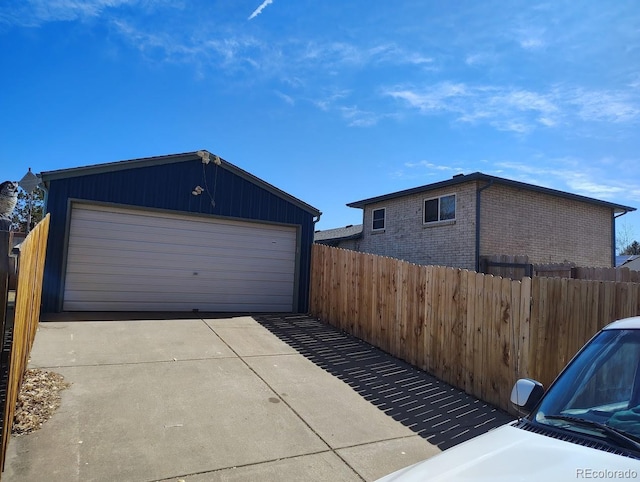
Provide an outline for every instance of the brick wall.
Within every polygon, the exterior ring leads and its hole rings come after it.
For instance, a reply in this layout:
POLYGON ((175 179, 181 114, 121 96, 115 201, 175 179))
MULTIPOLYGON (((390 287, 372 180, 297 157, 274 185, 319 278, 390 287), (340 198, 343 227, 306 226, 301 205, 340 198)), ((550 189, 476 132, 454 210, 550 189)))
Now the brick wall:
MULTIPOLYGON (((418 264, 428 264, 475 269, 475 182, 437 190, 389 200, 366 206, 364 213, 363 237, 352 246, 359 251, 402 259, 418 264), (456 194, 456 221, 446 221, 440 224, 423 225, 423 208, 425 199, 450 194, 456 194), (385 228, 383 232, 373 232, 372 227, 372 211, 381 208, 386 208, 385 228)), ((340 244, 342 248, 352 247, 340 244)))
POLYGON ((527 255, 531 264, 572 262, 579 266, 608 267, 612 266, 611 225, 611 208, 548 195, 533 191, 516 189, 501 185, 495 185, 482 192, 481 207, 481 255, 527 255))
MULTIPOLYGON (((571 262, 579 266, 611 267, 611 208, 496 184, 482 191, 480 256, 507 255, 527 255, 531 263, 538 264, 571 262)), ((428 264, 475 269, 475 238, 476 182, 463 184, 389 200, 365 206, 362 238, 341 243, 339 247, 406 260, 418 264, 428 264), (424 199, 456 193, 456 221, 431 225, 423 224, 424 199), (386 208, 385 230, 380 232, 372 231, 372 211, 380 208, 386 208)))

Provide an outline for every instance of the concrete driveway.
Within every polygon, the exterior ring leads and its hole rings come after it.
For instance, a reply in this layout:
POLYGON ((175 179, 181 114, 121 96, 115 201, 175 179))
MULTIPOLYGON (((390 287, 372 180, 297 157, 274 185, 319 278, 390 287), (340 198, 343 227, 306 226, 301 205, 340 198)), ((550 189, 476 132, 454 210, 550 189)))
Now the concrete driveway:
POLYGON ((10 439, 3 481, 149 481, 172 480, 196 481, 295 480, 340 481, 374 480, 392 471, 431 456, 449 446, 509 420, 506 415, 353 338, 305 316, 282 316, 106 321, 62 321, 41 323, 32 353, 31 366, 60 372, 72 386, 63 392, 62 406, 38 432, 10 439))

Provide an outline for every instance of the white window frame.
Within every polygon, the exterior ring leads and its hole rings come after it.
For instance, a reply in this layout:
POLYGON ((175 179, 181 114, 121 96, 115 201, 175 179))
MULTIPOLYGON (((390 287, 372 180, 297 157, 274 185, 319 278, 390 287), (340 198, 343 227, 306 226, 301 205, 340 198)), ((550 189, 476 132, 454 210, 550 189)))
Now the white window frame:
POLYGON ((372 209, 371 214, 372 218, 371 219, 371 230, 375 232, 381 232, 385 230, 386 228, 386 207, 381 207, 383 208, 378 208, 372 209), (374 223, 376 220, 373 214, 377 211, 383 211, 383 217, 382 219, 383 223, 383 227, 379 228, 374 228, 374 223))
POLYGON ((456 221, 457 215, 457 197, 456 193, 450 193, 423 199, 423 203, 422 218, 423 225, 430 225, 452 223, 456 221), (454 196, 454 217, 450 219, 440 219, 440 203, 442 198, 454 196), (426 211, 426 201, 438 200, 438 219, 433 221, 425 221, 426 211))

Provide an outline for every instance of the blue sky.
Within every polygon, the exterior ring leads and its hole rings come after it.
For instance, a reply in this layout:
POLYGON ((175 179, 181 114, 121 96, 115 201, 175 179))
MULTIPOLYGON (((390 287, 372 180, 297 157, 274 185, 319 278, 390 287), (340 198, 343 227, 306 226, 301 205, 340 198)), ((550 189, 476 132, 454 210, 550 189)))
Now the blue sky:
MULTIPOLYGON (((345 203, 446 179, 457 173, 483 172, 640 208, 640 8, 635 0, 601 1, 397 1, 188 0, 3 0, 0 4, 0 47, 3 73, 0 78, 0 160, 4 179, 20 179, 29 166, 36 172, 113 161, 206 149, 322 210, 319 230, 361 222, 361 210, 346 208, 345 203)), ((640 239, 640 215, 636 211, 617 221, 635 239, 640 239)))

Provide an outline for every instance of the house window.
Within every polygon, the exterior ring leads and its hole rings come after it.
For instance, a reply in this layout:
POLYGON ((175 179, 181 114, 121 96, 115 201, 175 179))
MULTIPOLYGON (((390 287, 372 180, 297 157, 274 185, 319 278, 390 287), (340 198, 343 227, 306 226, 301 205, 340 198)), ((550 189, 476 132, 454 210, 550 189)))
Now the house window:
POLYGON ((372 223, 372 230, 381 230, 385 229, 385 208, 381 208, 373 210, 372 223))
POLYGON ((455 220, 456 202, 456 198, 455 193, 451 195, 441 196, 436 198, 426 199, 424 202, 424 224, 442 221, 455 220))

